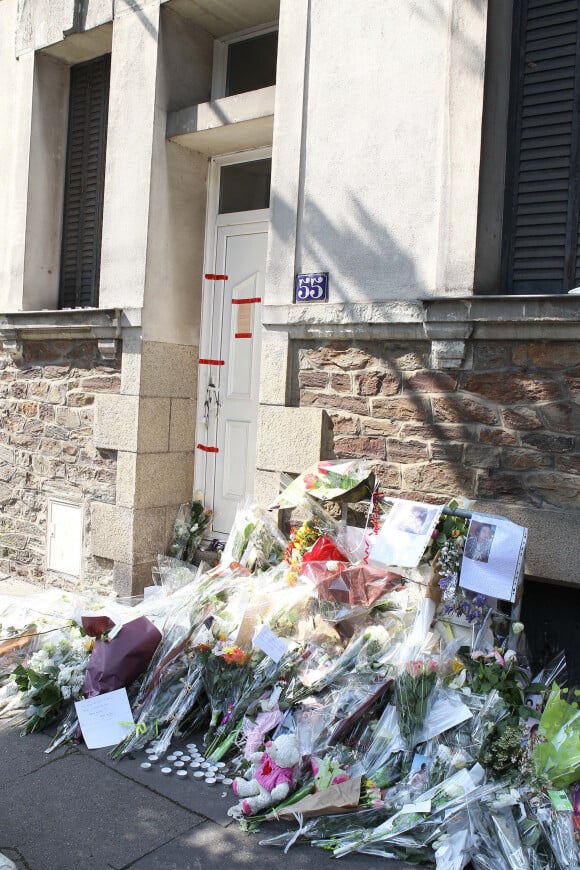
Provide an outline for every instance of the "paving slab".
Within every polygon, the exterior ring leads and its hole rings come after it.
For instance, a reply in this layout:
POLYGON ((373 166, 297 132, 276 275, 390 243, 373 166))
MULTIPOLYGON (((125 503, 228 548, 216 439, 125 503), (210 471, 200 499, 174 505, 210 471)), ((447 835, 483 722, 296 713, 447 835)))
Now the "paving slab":
MULTIPOLYGON (((107 750, 88 750, 83 750, 120 775, 143 785, 153 792, 170 799, 177 804, 218 824, 227 827, 233 823, 227 812, 228 808, 238 803, 230 788, 219 784, 211 786, 194 779, 191 769, 187 778, 183 780, 177 777, 175 772, 167 776, 161 774, 161 767, 172 767, 172 763, 162 760, 148 771, 143 770, 140 765, 148 760, 145 752, 136 752, 132 757, 128 755, 117 761, 110 760, 107 750)), ((175 741, 171 748, 186 752, 186 746, 175 741)))
POLYGON ((172 802, 115 773, 97 760, 78 752, 67 755, 24 775, 17 783, 3 784, 0 790, 0 851, 19 850, 29 870, 102 870, 124 866, 199 824, 202 819, 172 802))
MULTIPOLYGON (((205 822, 189 832, 179 836, 131 864, 127 865, 120 870, 214 870, 219 867, 231 870, 266 870, 279 867, 282 863, 285 870, 330 870, 337 867, 336 860, 330 853, 307 844, 295 845, 285 855, 282 848, 259 845, 259 841, 288 829, 277 825, 264 825, 260 834, 245 834, 236 826, 226 830, 219 828, 213 822, 205 822)), ((346 870, 368 870, 377 865, 377 859, 370 856, 352 855, 340 859, 340 867, 346 870)), ((397 861, 389 861, 388 870, 408 870, 408 866, 397 861)))
POLYGON ((62 746, 47 755, 44 751, 50 742, 45 734, 38 734, 22 735, 22 728, 14 724, 14 719, 0 720, 0 769, 2 773, 2 786, 35 771, 76 750, 68 745, 62 746))

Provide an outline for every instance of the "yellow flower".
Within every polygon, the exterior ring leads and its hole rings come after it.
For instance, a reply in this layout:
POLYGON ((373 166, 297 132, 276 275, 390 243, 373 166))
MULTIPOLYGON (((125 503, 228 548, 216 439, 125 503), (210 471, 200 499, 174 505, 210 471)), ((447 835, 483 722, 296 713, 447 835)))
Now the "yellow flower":
POLYGON ((463 670, 464 666, 460 659, 456 657, 452 660, 451 665, 451 669, 454 674, 460 673, 463 670))

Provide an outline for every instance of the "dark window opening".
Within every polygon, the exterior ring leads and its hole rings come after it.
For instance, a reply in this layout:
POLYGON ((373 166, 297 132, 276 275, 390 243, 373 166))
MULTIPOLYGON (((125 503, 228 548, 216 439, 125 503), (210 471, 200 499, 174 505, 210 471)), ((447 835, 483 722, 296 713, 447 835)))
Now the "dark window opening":
POLYGON ((60 308, 97 307, 99 282, 106 143, 110 68, 110 55, 71 67, 70 75, 70 93, 60 277, 60 308))
POLYGON ((234 95, 275 85, 276 81, 276 70, 278 33, 275 31, 228 45, 226 85, 225 96, 234 95))
POLYGON ((247 211, 269 208, 270 195, 271 158, 228 165, 221 167, 220 184, 219 214, 247 211))
POLYGON ((569 686, 580 686, 580 639, 578 631, 578 608, 580 604, 580 589, 569 586, 553 585, 526 579, 524 589, 521 614, 531 658, 530 662, 534 676, 553 659, 555 655, 563 650, 566 655, 569 686))
POLYGON ((580 89, 580 45, 579 4, 576 0, 516 0, 514 7, 510 115, 506 173, 506 198, 504 222, 503 279, 508 292, 519 294, 564 293, 580 283, 580 243, 579 234, 580 184, 579 113, 580 89))

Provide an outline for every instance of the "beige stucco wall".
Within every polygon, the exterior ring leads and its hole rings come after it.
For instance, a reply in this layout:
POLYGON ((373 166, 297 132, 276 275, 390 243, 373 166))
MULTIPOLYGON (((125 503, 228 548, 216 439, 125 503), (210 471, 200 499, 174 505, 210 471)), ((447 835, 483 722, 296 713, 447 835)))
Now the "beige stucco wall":
POLYGON ((64 193, 64 182, 66 158, 66 138, 69 91, 69 69, 63 62, 39 52, 36 56, 35 62, 29 167, 23 296, 22 307, 26 310, 56 308, 58 304, 60 269, 61 222, 64 193))
POLYGON ((348 0, 315 0, 309 5, 301 0, 282 0, 274 143, 272 222, 274 234, 266 301, 273 304, 291 301, 293 271, 330 271, 332 301, 363 301, 471 292, 473 286, 487 3, 472 4, 461 0, 384 0, 366 3, 355 16, 348 0), (288 159, 298 173, 288 180, 288 159), (305 83, 299 82, 304 55, 305 83), (287 249, 280 258, 280 246, 287 249))
POLYGON ((14 51, 14 37, 17 21, 17 0, 4 0, 0 5, 0 79, 2 83, 0 90, 0 116, 2 120, 2 134, 0 138, 0 271, 0 310, 18 310, 21 306, 23 281, 27 194, 34 65, 34 57, 31 52, 17 60, 14 51))
POLYGON ((128 8, 114 19, 111 68, 101 260, 100 307, 142 308, 144 296, 153 139, 159 24, 159 2, 147 4, 138 14, 128 8))
POLYGON ((209 34, 164 7, 161 12, 153 140, 151 185, 149 211, 147 264, 142 321, 144 340, 198 345, 201 310, 201 296, 205 229, 207 157, 166 140, 167 111, 204 101, 210 97, 213 43, 209 34))

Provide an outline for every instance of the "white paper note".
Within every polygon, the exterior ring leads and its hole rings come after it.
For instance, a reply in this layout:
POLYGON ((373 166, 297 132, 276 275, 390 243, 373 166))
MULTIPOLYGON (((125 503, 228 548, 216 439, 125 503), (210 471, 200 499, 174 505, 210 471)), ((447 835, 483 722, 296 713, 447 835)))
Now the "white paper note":
POLYGON ((501 517, 473 513, 465 545, 459 583, 462 588, 505 601, 512 602, 516 600, 521 565, 524 557, 527 534, 527 529, 501 517))
POLYGON ((75 702, 75 706, 80 726, 87 748, 92 749, 114 746, 126 737, 135 727, 126 689, 122 688, 102 695, 75 702))
POLYGON ((278 663, 286 651, 286 643, 266 626, 263 626, 254 637, 253 642, 254 646, 260 649, 270 657, 274 662, 278 663))
POLYGON ((431 538, 432 533, 440 517, 442 506, 435 506, 403 499, 395 499, 391 510, 378 534, 372 543, 369 560, 370 564, 416 568, 431 538))
POLYGON ((425 800, 412 804, 404 804, 400 811, 400 815, 419 813, 431 813, 431 800, 425 800))

